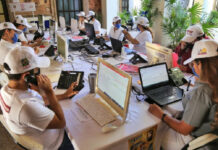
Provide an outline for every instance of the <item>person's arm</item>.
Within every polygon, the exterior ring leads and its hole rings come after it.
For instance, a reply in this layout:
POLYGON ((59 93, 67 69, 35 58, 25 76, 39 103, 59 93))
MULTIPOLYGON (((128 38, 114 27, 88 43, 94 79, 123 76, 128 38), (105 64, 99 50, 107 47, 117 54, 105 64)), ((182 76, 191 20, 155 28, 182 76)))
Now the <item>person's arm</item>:
MULTIPOLYGON (((193 127, 183 121, 181 121, 169 116, 170 115, 165 115, 165 117, 163 119, 164 122, 170 127, 176 131, 184 135, 187 135, 191 133, 195 128, 196 127, 193 127)), ((157 105, 155 104, 151 104, 148 110, 151 113, 160 119, 162 119, 162 118, 164 114, 164 113, 161 108, 157 105)))
POLYGON ((50 80, 44 75, 39 75, 38 77, 37 75, 37 80, 40 91, 41 94, 46 96, 46 97, 49 102, 49 107, 55 114, 51 122, 48 124, 47 129, 64 128, 66 124, 63 111, 53 90, 51 84, 50 80))
POLYGON ((134 38, 130 35, 128 31, 124 30, 123 29, 123 33, 127 40, 128 40, 133 44, 139 44, 139 41, 134 38))
POLYGON ((58 95, 56 95, 56 96, 58 100, 62 100, 67 99, 77 94, 78 92, 79 91, 74 91, 74 89, 77 85, 77 83, 75 82, 73 83, 72 83, 65 93, 58 95))
MULTIPOLYGON (((59 101, 62 100, 67 99, 77 94, 78 92, 79 91, 74 91, 74 89, 77 85, 76 81, 75 83, 74 81, 66 91, 65 93, 57 95, 56 96, 59 101)), ((40 91, 38 87, 32 84, 30 84, 30 88, 35 91, 39 93, 43 98, 45 102, 46 107, 48 104, 49 106, 49 101, 48 101, 46 96, 40 93, 40 91)))

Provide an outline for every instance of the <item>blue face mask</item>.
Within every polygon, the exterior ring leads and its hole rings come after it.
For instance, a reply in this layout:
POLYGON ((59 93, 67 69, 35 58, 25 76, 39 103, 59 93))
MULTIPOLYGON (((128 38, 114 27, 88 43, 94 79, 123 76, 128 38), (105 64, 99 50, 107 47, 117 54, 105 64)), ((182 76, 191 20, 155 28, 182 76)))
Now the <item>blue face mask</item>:
POLYGON ((139 27, 137 25, 137 30, 140 31, 139 27))
POLYGON ((26 32, 27 30, 27 28, 25 28, 24 27, 23 32, 26 32))
POLYGON ((192 71, 195 76, 199 78, 199 76, 195 71, 194 67, 192 67, 192 71))
POLYGON ((121 24, 115 24, 115 26, 118 30, 121 26, 121 24))
POLYGON ((14 37, 12 39, 14 44, 15 43, 18 41, 18 34, 16 33, 14 33, 14 37))

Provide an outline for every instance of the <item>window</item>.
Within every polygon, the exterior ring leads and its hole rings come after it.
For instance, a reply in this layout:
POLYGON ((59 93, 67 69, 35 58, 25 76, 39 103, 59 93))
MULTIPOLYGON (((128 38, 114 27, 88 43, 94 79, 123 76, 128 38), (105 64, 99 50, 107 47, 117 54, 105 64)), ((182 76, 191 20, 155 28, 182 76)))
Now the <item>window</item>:
POLYGON ((9 21, 8 13, 6 3, 6 1, 2 0, 0 0, 0 23, 3 22, 9 21))
POLYGON ((122 11, 125 11, 123 10, 129 11, 129 0, 122 0, 122 11))
POLYGON ((81 10, 82 12, 82 0, 56 0, 57 7, 57 11, 58 17, 59 19, 59 16, 63 16, 65 18, 66 24, 66 25, 70 25, 71 19, 71 18, 75 18, 75 19, 77 18, 76 14, 78 14, 81 10))

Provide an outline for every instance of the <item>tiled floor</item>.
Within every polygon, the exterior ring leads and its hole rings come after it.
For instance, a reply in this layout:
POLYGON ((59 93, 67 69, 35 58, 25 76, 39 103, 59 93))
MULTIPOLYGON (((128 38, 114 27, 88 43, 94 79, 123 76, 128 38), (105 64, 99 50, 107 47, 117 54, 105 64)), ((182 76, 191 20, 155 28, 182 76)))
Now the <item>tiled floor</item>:
POLYGON ((14 142, 12 138, 9 134, 5 129, 1 123, 0 124, 0 150, 24 150, 14 142))

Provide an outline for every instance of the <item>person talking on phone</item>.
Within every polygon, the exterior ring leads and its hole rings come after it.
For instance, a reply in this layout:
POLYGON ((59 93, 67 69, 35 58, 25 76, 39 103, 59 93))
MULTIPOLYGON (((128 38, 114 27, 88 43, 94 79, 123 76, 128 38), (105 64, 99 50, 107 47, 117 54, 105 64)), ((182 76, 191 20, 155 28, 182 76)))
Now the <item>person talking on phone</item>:
POLYGON ((0 94, 0 103, 1 109, 3 113, 4 118, 10 130, 14 133, 20 135, 24 135, 28 136, 42 145, 44 150, 72 150, 74 149, 64 129, 66 123, 63 111, 58 101, 60 100, 67 99, 78 93, 74 89, 77 83, 72 83, 71 85, 65 93, 61 95, 55 95, 50 81, 47 76, 40 74, 40 68, 44 68, 49 67, 50 61, 48 57, 39 57, 35 54, 33 49, 29 47, 20 46, 10 51, 7 55, 4 62, 4 69, 9 79, 9 83, 2 87, 0 94))

